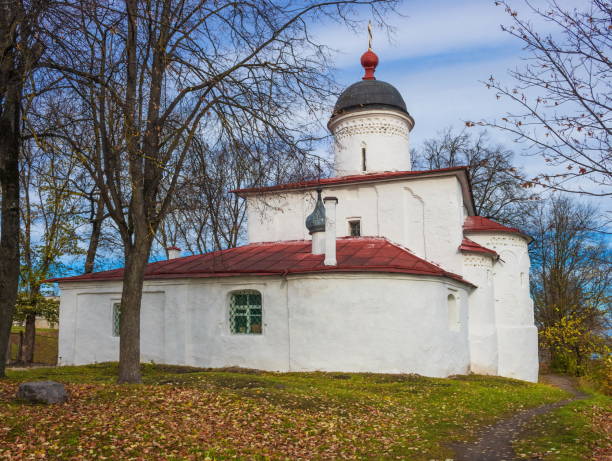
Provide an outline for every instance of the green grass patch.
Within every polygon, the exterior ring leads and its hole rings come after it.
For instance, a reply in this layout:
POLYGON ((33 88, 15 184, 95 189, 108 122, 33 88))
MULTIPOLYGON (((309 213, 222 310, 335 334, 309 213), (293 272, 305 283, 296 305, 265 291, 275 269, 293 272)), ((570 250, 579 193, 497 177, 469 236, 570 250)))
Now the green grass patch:
MULTIPOLYGON (((34 353, 34 364, 53 365, 57 364, 58 348, 58 329, 47 329, 37 328, 36 331, 34 353)), ((19 349, 19 333, 24 331, 24 327, 17 326, 13 326, 11 331, 10 348, 10 357, 12 361, 17 361, 19 349)))
POLYGON ((531 433, 514 444, 516 453, 522 458, 552 461, 570 461, 604 459, 612 454, 612 399, 601 394, 591 393, 587 399, 575 401, 565 406, 538 417, 530 425, 531 433))
POLYGON ((448 443, 470 438, 485 425, 519 410, 567 398, 567 393, 550 386, 501 378, 471 375, 440 379, 419 376, 339 373, 277 373, 235 369, 214 370, 160 365, 143 365, 143 385, 116 385, 117 363, 85 366, 11 371, 7 380, 0 383, 0 457, 96 458, 145 459, 230 459, 402 459, 425 460, 453 458, 448 443), (54 406, 24 405, 13 399, 19 381, 49 379, 66 383, 72 397, 68 403, 54 406))

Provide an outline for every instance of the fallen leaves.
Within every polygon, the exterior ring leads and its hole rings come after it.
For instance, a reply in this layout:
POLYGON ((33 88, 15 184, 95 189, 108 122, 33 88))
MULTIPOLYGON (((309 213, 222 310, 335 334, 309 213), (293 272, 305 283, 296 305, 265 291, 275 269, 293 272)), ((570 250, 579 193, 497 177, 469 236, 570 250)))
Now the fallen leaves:
MULTIPOLYGON (((67 383, 72 400, 62 405, 26 405, 13 400, 18 382, 0 382, 0 457, 7 459, 232 459, 236 458, 303 459, 350 459, 381 456, 390 459, 425 459, 430 455, 443 459, 448 452, 441 446, 450 439, 462 437, 500 416, 523 406, 533 406, 558 399, 563 396, 552 388, 496 378, 474 377, 444 380, 410 376, 352 374, 344 379, 334 379, 325 373, 267 373, 253 374, 218 372, 184 374, 163 372, 152 366, 145 369, 145 384, 124 386, 105 382, 86 382, 88 373, 95 370, 95 381, 100 379, 100 364, 93 367, 74 367, 82 370, 82 375, 64 368, 56 371, 67 383)), ((21 373, 19 381, 29 377, 21 373)))

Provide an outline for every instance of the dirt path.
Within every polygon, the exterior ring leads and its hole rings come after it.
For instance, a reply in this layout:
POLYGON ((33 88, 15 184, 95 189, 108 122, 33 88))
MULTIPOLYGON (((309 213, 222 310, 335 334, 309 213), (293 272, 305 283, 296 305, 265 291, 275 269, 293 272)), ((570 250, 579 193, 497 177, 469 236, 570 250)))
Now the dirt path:
POLYGON ((558 387, 572 394, 573 398, 554 403, 541 406, 520 412, 491 426, 479 435, 479 439, 471 443, 450 445, 455 452, 454 461, 513 461, 518 460, 512 447, 512 442, 523 432, 528 430, 527 425, 534 417, 548 412, 565 405, 574 400, 588 397, 575 388, 570 378, 556 375, 546 375, 542 381, 558 387))

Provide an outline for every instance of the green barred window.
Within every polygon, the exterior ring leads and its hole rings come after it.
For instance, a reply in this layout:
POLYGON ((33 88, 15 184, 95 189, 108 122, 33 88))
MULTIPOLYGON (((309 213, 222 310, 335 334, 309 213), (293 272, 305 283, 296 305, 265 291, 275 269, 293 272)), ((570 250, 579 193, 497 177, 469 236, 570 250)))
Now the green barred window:
POLYGON ((241 291, 232 293, 230 300, 230 332, 236 334, 262 334, 262 298, 260 292, 248 290, 250 291, 241 291))
POLYGON ((120 335, 120 324, 121 308, 121 304, 119 303, 115 303, 113 304, 112 313, 112 336, 117 337, 121 336, 120 335))

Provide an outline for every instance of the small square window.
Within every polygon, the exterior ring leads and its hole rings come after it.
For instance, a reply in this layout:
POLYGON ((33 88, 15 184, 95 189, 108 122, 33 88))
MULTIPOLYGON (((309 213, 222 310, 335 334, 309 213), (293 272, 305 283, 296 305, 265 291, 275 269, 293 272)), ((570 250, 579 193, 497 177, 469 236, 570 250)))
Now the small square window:
POLYGON ((262 304, 261 293, 254 291, 243 291, 231 294, 230 309, 230 331, 235 334, 262 334, 262 304))
POLYGON ((361 231, 360 220, 352 220, 350 221, 349 222, 349 230, 350 236, 354 237, 358 237, 361 236, 361 231))
POLYGON ((117 337, 121 336, 120 335, 120 328, 121 308, 121 304, 119 303, 114 303, 112 309, 112 336, 117 337))

